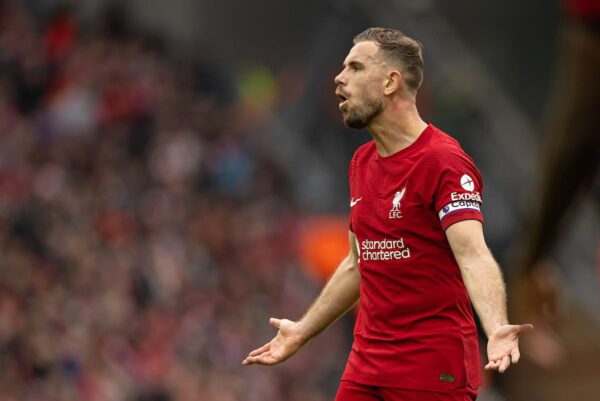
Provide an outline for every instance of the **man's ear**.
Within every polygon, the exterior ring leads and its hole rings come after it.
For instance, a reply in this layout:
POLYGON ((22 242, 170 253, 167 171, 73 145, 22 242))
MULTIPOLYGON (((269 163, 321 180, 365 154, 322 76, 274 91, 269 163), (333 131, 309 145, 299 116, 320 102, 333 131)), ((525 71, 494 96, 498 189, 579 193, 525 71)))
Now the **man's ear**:
POLYGON ((397 70, 392 70, 388 75, 385 82, 384 89, 384 95, 390 95, 399 89, 403 84, 403 79, 401 73, 397 70))

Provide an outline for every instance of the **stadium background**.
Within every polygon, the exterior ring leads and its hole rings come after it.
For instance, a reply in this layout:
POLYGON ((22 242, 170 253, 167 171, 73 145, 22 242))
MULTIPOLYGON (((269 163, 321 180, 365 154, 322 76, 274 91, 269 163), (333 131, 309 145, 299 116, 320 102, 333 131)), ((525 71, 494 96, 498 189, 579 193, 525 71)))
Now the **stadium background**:
MULTIPOLYGON (((423 116, 454 135, 477 162, 485 179, 486 234, 491 248, 510 274, 510 253, 519 239, 524 207, 535 182, 535 164, 557 61, 559 33, 565 19, 559 1, 316 1, 115 1, 1 0, 0 15, 0 400, 263 401, 321 401, 333 399, 351 342, 352 316, 345 317, 285 364, 274 368, 241 367, 245 353, 272 337, 268 316, 296 318, 306 309, 346 246, 347 164, 355 148, 369 139, 368 134, 346 129, 341 122, 332 82, 355 34, 369 26, 397 26, 423 42, 425 49, 425 83, 418 100, 423 116)), ((591 198, 583 203, 553 254, 562 287, 559 299, 565 310, 575 310, 582 326, 569 326, 573 342, 598 344, 600 298, 598 288, 598 212, 591 198)), ((528 400, 564 399, 559 390, 543 395, 563 374, 560 367, 541 367, 526 359, 503 378, 488 374, 479 400, 519 400, 515 386, 527 379, 528 400)), ((598 394, 587 350, 564 357, 581 370, 559 382, 566 388, 575 384, 589 394, 598 394)))

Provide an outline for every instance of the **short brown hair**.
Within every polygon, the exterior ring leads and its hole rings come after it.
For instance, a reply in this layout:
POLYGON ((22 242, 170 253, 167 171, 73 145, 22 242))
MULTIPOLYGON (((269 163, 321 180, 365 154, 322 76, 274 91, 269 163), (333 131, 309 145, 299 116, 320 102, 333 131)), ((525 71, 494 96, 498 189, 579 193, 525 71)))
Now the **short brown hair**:
POLYGON ((423 78, 423 47, 420 42, 395 29, 376 27, 372 27, 360 33, 354 37, 353 44, 365 41, 372 41, 378 44, 386 56, 393 61, 397 61, 401 64, 403 71, 403 77, 406 84, 409 88, 416 91, 421 85, 423 78))

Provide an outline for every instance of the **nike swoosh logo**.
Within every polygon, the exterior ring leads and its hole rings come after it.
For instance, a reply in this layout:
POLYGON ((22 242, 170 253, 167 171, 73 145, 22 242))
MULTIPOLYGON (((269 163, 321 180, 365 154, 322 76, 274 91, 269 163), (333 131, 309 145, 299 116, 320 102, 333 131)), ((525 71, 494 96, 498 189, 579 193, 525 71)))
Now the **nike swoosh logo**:
POLYGON ((355 200, 354 199, 353 197, 350 202, 350 207, 354 207, 361 199, 362 201, 362 197, 360 198, 359 198, 355 200))

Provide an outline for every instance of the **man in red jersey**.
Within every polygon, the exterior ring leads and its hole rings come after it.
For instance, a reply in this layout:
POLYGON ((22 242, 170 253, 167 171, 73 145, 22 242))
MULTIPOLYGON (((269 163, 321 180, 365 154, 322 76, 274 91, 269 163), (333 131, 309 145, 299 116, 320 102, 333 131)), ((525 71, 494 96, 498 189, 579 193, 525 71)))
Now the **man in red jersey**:
POLYGON ((474 305, 488 338, 488 369, 503 371, 519 360, 518 337, 522 332, 532 329, 532 325, 510 325, 507 321, 505 288, 500 270, 485 243, 482 228, 482 179, 473 162, 454 139, 420 118, 415 103, 416 93, 422 81, 422 47, 419 42, 394 29, 370 28, 355 37, 353 46, 343 64, 343 71, 335 78, 336 90, 345 124, 353 128, 367 128, 374 140, 360 147, 352 158, 349 169, 350 195, 350 251, 306 314, 298 321, 271 318, 269 323, 279 330, 273 340, 250 353, 242 364, 272 365, 288 359, 303 345, 339 318, 360 300, 360 309, 354 332, 355 339, 336 399, 340 401, 457 400, 475 399, 480 381, 477 335, 470 304, 474 305))

